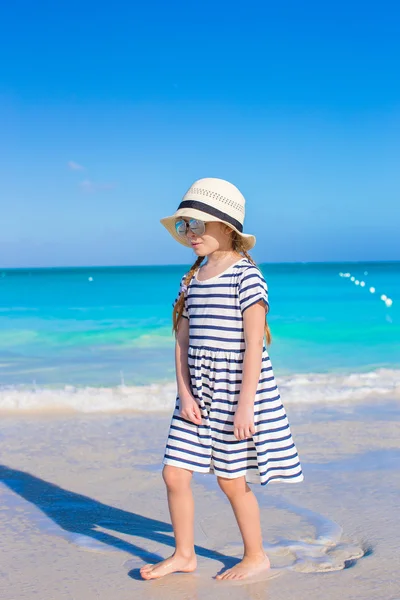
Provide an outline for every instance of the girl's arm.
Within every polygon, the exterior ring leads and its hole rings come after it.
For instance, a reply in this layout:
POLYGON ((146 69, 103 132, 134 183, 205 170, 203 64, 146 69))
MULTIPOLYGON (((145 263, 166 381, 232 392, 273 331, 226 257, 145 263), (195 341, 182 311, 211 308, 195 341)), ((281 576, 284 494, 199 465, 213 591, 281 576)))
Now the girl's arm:
POLYGON ((254 403, 261 371, 263 344, 264 346, 265 306, 264 301, 260 301, 245 310, 243 314, 243 321, 245 344, 242 381, 234 422, 234 434, 237 439, 245 439, 250 437, 255 433, 254 422, 254 403))
POLYGON ((175 346, 175 366, 178 395, 180 400, 180 413, 182 417, 196 424, 201 424, 201 416, 199 406, 193 397, 191 389, 189 368, 188 363, 189 329, 189 320, 182 317, 179 322, 175 346))

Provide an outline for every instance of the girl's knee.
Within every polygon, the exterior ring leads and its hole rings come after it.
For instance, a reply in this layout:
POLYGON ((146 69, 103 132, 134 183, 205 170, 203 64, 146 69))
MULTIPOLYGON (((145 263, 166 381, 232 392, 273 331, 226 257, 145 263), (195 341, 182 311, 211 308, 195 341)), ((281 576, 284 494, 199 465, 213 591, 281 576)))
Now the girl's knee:
POLYGON ((168 465, 164 465, 163 471, 162 473, 164 481, 168 490, 171 491, 181 490, 186 487, 190 487, 191 480, 192 476, 192 472, 186 469, 181 468, 168 465))
POLYGON ((248 486, 244 477, 237 478, 231 479, 221 477, 217 477, 218 483, 221 489, 226 495, 229 498, 234 496, 241 495, 245 493, 250 490, 249 486, 248 486))

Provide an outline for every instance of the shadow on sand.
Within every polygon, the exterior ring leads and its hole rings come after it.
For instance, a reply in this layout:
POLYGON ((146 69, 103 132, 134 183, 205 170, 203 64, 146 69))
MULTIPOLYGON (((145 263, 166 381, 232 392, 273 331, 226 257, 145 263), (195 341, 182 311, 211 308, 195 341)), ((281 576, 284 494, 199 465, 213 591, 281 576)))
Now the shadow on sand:
MULTIPOLYGON (((110 546, 129 553, 146 562, 154 563, 160 561, 163 557, 131 542, 126 541, 105 532, 97 530, 96 527, 102 527, 122 533, 161 543, 173 548, 175 547, 171 525, 162 521, 150 518, 107 505, 86 496, 69 491, 32 475, 26 472, 0 465, 0 480, 12 491, 34 505, 65 531, 86 536, 110 546)), ((225 568, 231 566, 238 561, 213 550, 199 546, 195 546, 197 555, 222 562, 225 568)), ((132 569, 128 575, 135 579, 141 579, 138 569, 132 569)))

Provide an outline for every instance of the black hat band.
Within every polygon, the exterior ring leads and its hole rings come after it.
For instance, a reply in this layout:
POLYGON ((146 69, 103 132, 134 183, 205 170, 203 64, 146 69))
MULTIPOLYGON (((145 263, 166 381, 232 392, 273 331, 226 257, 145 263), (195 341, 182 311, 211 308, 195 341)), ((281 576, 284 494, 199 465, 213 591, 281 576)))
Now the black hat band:
POLYGON ((205 203, 197 201, 191 200, 184 200, 179 204, 178 210, 182 208, 191 208, 202 211, 215 217, 221 220, 229 223, 235 227, 239 232, 243 233, 243 226, 240 222, 229 215, 205 203))

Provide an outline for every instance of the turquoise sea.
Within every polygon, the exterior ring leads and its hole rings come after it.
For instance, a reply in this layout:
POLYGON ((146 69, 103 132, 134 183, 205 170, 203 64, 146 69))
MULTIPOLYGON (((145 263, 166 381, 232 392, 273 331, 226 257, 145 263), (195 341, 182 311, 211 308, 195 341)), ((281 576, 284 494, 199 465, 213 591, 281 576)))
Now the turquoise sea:
MULTIPOLYGON (((133 409, 161 410, 170 405, 174 390, 174 340, 171 330, 171 310, 181 277, 188 266, 171 266, 87 268, 7 269, 0 271, 0 409, 21 410, 56 407, 87 411, 133 409)), ((400 262, 326 263, 260 264, 269 288, 270 312, 268 318, 273 340, 268 350, 284 401, 307 402, 361 399, 369 395, 400 395, 400 262), (390 299, 387 303, 380 298, 383 294, 390 299)))

